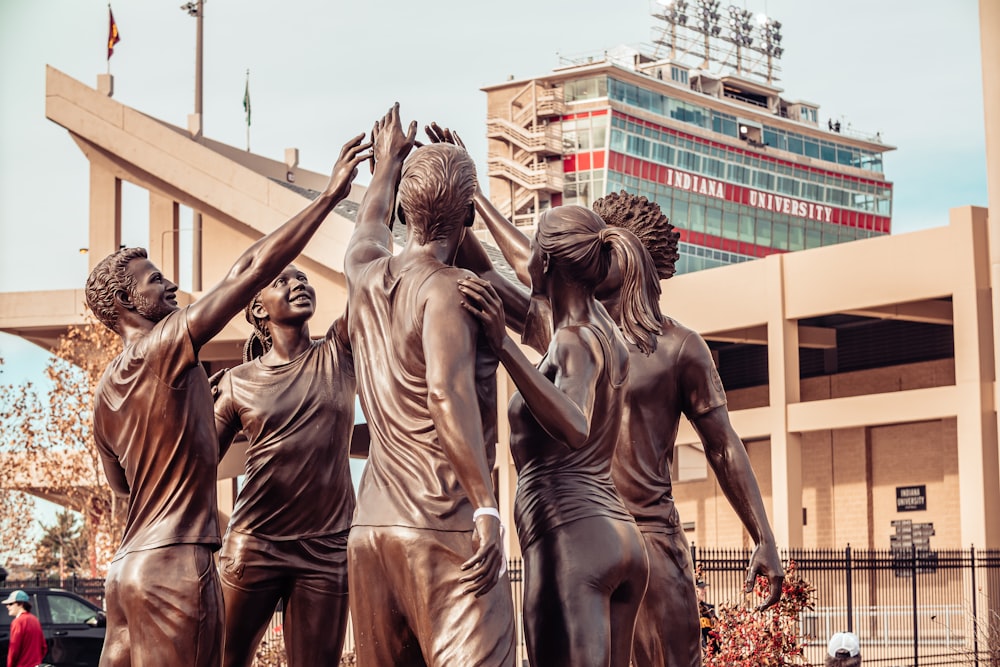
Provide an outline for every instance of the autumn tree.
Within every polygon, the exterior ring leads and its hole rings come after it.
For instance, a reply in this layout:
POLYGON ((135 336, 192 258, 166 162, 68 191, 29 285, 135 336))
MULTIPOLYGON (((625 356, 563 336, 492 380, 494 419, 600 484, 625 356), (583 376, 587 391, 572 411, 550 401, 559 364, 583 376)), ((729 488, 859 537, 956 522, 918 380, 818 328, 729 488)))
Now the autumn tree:
MULTIPOLYGON (((27 428, 19 415, 28 415, 37 403, 33 388, 29 383, 24 385, 0 384, 0 559, 9 565, 26 564, 31 555, 30 533, 35 521, 35 507, 34 498, 26 492, 17 488, 14 471, 20 464, 16 462, 18 443, 22 440, 21 430, 27 428)), ((3 369, 3 359, 0 357, 0 373, 3 369)))
POLYGON ((718 612, 719 620, 713 631, 715 641, 710 643, 704 657, 704 666, 709 667, 783 667, 805 664, 804 649, 808 638, 800 634, 799 620, 803 611, 814 609, 815 587, 800 575, 794 559, 786 564, 781 598, 775 606, 763 611, 755 610, 769 596, 769 584, 765 577, 758 575, 753 591, 737 602, 721 605, 718 612))
POLYGON ((122 348, 119 336, 90 318, 87 324, 71 326, 59 340, 45 374, 51 386, 42 395, 31 386, 10 389, 0 396, 0 409, 4 418, 0 422, 0 445, 3 449, 0 459, 0 490, 24 492, 46 499, 79 513, 83 518, 81 534, 89 546, 88 563, 83 574, 93 577, 104 575, 121 535, 126 503, 114 495, 107 483, 92 435, 92 403, 96 385, 108 364, 122 348))

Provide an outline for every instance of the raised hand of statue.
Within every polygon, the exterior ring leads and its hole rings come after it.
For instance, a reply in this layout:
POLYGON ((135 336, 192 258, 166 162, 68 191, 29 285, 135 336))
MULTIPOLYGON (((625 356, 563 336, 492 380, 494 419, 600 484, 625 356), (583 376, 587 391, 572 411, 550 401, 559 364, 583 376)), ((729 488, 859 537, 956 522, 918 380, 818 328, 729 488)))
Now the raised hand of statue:
POLYGON ((744 591, 750 592, 753 588, 757 575, 765 576, 769 583, 769 596, 762 604, 757 607, 757 611, 766 609, 774 605, 780 600, 784 578, 784 570, 776 548, 773 544, 758 544, 753 551, 750 562, 744 591))
POLYGON ((457 132, 451 131, 450 129, 440 127, 436 122, 432 122, 429 126, 425 126, 425 132, 431 143, 449 143, 463 148, 467 148, 459 136, 457 132))
POLYGON ((411 121, 406 133, 403 133, 399 116, 399 105, 397 101, 383 117, 376 122, 372 130, 373 157, 376 165, 382 160, 396 159, 402 161, 409 153, 413 147, 416 135, 417 121, 411 121))
POLYGON ((493 351, 499 354, 506 338, 505 317, 503 303, 491 283, 478 277, 459 280, 458 286, 459 290, 466 298, 462 301, 462 306, 476 317, 479 321, 486 338, 493 351))
POLYGON ((351 185, 358 172, 358 166, 363 162, 370 159, 372 144, 367 142, 361 143, 365 136, 364 132, 354 137, 342 146, 338 160, 335 164, 326 190, 327 194, 339 200, 345 198, 349 193, 351 185))
POLYGON ((461 566, 461 570, 469 572, 459 580, 463 584, 468 584, 462 591, 467 594, 472 593, 478 597, 487 593, 495 586, 503 571, 505 557, 502 546, 501 523, 496 517, 489 515, 481 515, 475 519, 473 534, 473 547, 476 553, 461 566))

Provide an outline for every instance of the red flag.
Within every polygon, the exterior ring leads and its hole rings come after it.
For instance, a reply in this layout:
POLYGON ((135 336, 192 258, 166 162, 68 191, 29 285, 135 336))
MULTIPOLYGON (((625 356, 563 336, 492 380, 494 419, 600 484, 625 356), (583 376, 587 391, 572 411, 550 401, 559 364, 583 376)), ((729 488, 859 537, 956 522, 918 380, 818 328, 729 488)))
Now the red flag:
POLYGON ((114 47, 120 40, 118 28, 113 16, 110 4, 109 5, 109 24, 108 47, 107 57, 109 60, 113 53, 114 47))

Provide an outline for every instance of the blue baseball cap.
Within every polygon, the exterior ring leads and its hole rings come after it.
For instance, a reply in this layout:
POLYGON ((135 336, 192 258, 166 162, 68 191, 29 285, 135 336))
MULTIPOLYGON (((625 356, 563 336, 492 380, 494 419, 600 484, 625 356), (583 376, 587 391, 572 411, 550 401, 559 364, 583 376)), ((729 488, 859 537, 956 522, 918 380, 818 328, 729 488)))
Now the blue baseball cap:
POLYGON ((22 590, 16 590, 11 592, 9 596, 0 604, 9 605, 7 604, 29 602, 30 600, 29 596, 22 590))

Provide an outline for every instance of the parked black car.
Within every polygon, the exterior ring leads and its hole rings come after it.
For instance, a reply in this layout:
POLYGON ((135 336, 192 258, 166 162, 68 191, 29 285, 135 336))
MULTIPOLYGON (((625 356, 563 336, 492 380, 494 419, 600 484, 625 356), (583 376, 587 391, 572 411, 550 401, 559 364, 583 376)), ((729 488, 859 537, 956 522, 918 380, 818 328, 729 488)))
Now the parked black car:
MULTIPOLYGON (((97 667, 105 638, 106 620, 105 613, 91 602, 71 592, 54 588, 22 588, 30 597, 32 612, 39 619, 49 649, 44 662, 57 667, 97 667)), ((6 664, 12 618, 0 609, 0 666, 6 664)), ((5 599, 12 590, 0 589, 0 599, 5 599)))

